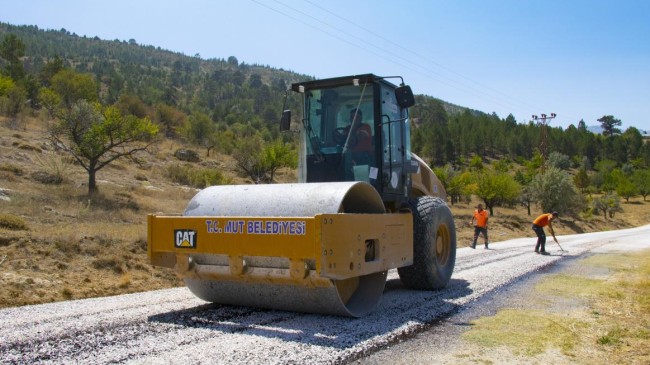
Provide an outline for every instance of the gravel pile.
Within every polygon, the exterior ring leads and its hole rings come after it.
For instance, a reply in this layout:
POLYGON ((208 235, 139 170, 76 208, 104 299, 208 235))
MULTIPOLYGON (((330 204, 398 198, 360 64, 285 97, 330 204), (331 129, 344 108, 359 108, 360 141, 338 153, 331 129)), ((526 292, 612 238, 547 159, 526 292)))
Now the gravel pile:
POLYGON ((533 254, 535 238, 518 239, 492 244, 490 250, 462 248, 458 250, 456 268, 450 284, 445 290, 434 292, 406 290, 401 284, 395 270, 389 273, 384 295, 378 308, 368 316, 359 319, 285 312, 251 308, 213 305, 197 299, 185 288, 165 290, 118 296, 5 309, 0 311, 0 364, 40 363, 45 364, 102 364, 115 363, 148 364, 341 364, 349 362, 429 327, 439 319, 460 311, 482 296, 497 291, 531 272, 542 269, 565 257, 575 257, 592 250, 615 249, 620 242, 628 248, 641 248, 650 246, 647 239, 650 226, 630 230, 559 237, 565 254, 551 241, 546 245, 553 255, 545 256, 533 254))

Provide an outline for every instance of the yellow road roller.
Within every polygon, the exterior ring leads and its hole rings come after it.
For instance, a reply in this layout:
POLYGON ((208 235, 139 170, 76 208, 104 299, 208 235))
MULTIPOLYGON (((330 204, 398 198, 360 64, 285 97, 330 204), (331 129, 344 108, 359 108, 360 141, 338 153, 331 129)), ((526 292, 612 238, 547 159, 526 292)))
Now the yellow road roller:
POLYGON ((446 192, 434 172, 410 148, 410 122, 408 108, 414 105, 414 94, 399 76, 381 77, 373 73, 294 83, 288 91, 302 95, 302 117, 293 121, 290 110, 284 110, 279 124, 282 131, 299 130, 301 137, 297 183, 285 184, 211 186, 198 192, 180 215, 148 215, 148 254, 152 265, 174 269, 192 293, 206 301, 222 304, 355 317, 364 316, 376 307, 383 293, 388 270, 397 268, 400 279, 406 287, 419 290, 436 290, 447 286, 454 268, 456 253, 456 233, 452 214, 445 202, 446 192), (398 87, 390 79, 400 79, 398 87))

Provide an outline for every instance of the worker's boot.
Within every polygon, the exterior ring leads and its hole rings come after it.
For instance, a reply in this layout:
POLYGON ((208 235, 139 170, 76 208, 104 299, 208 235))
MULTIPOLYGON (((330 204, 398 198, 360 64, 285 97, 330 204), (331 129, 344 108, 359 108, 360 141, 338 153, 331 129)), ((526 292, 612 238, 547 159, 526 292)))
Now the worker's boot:
POLYGON ((476 240, 474 240, 470 245, 471 248, 474 249, 475 249, 476 245, 476 240))
POLYGON ((549 255, 549 253, 545 251, 545 243, 542 243, 541 246, 540 251, 539 253, 543 255, 549 255))
POLYGON ((485 247, 483 248, 488 249, 488 244, 486 241, 485 246, 485 247))

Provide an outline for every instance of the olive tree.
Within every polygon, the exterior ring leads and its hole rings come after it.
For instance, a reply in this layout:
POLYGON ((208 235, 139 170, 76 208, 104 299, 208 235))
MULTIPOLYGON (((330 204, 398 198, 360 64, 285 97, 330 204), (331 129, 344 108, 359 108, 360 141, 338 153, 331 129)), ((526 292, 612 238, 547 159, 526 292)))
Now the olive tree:
POLYGON ((582 200, 569 174, 565 171, 550 166, 546 171, 535 176, 531 183, 531 187, 535 200, 544 212, 556 211, 563 212, 574 212, 582 208, 582 200))

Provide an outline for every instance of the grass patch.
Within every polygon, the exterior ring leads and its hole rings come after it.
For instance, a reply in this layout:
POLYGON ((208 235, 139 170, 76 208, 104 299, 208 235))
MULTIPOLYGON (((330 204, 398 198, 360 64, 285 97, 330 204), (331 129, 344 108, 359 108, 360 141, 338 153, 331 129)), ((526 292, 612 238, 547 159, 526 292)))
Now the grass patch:
MULTIPOLYGON (((535 355, 542 353, 549 347, 561 348, 564 352, 573 349, 578 342, 578 336, 567 326, 552 318, 548 314, 514 309, 507 309, 499 312, 494 316, 481 318, 473 322, 474 327, 464 334, 464 338, 487 347, 507 346, 514 354, 535 355)), ((583 327, 585 323, 575 323, 572 325, 583 327)))
POLYGON ((24 174, 24 170, 21 167, 6 163, 2 163, 1 165, 0 163, 0 171, 10 172, 11 173, 17 176, 21 176, 24 174))
POLYGON ((504 309, 492 317, 483 317, 473 322, 474 327, 463 335, 466 340, 488 347, 504 346, 515 354, 529 356, 540 355, 550 349, 559 349, 567 361, 586 364, 599 363, 647 363, 650 358, 650 315, 650 250, 620 254, 601 254, 582 260, 577 264, 606 268, 607 276, 599 279, 567 274, 551 275, 534 287, 549 304, 570 302, 574 299, 587 300, 587 305, 578 309, 571 307, 561 315, 537 309, 504 309))
POLYGON ((0 213, 0 227, 12 230, 29 230, 27 224, 23 218, 10 214, 0 213))
POLYGON ((596 296, 598 293, 606 290, 603 280, 594 279, 582 277, 560 274, 556 275, 549 275, 548 279, 536 285, 536 290, 547 294, 551 294, 567 298, 570 297, 579 297, 583 298, 596 296))

